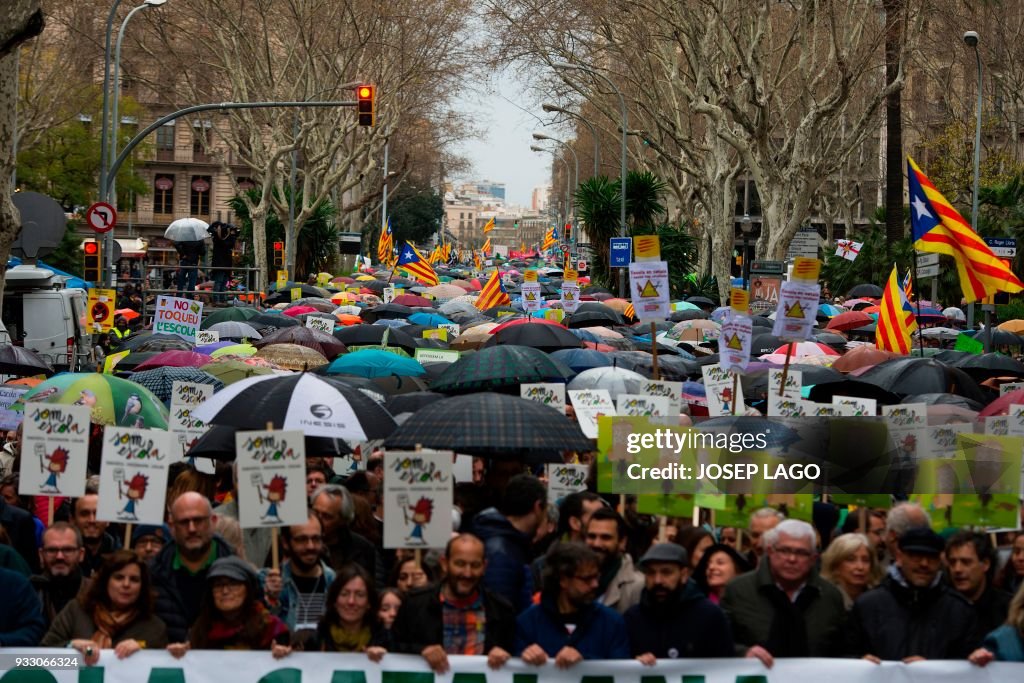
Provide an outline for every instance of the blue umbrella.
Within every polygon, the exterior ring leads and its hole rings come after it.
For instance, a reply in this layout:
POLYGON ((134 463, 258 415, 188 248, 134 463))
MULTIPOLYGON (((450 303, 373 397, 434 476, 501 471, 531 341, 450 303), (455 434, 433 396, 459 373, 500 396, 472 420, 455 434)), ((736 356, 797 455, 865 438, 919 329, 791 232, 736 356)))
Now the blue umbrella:
POLYGON ((327 374, 350 374, 368 378, 387 377, 394 375, 403 376, 422 376, 427 372, 422 365, 413 359, 384 351, 368 349, 342 355, 335 359, 326 369, 327 374))
POLYGON ((548 354, 553 358, 560 361, 577 373, 597 367, 608 367, 612 365, 612 360, 606 353, 592 349, 561 349, 548 354))
POLYGON ((818 311, 822 314, 829 317, 833 317, 847 311, 846 309, 835 306, 831 304, 820 304, 818 307, 818 311))
POLYGON ((412 324, 435 328, 443 324, 451 324, 450 320, 439 314, 422 312, 409 315, 408 321, 412 324))
POLYGON ((581 340, 594 343, 602 343, 602 338, 584 328, 575 328, 573 329, 569 329, 568 331, 581 339, 581 340))
POLYGON ((711 314, 710 317, 711 320, 719 323, 723 322, 725 318, 731 310, 731 307, 727 306, 723 306, 715 309, 711 314))

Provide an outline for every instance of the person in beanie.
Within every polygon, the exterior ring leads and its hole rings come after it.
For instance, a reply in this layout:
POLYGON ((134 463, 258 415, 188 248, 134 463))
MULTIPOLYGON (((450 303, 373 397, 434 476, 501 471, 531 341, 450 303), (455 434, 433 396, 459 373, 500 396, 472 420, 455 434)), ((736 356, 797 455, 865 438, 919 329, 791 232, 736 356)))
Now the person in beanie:
POLYGON ((170 539, 170 533, 168 527, 161 525, 137 525, 132 530, 131 538, 132 548, 138 557, 145 562, 149 562, 157 556, 170 539))
POLYGON ((707 598, 690 578, 689 559, 686 549, 674 543, 660 543, 655 545, 640 559, 639 567, 645 578, 645 586, 638 604, 630 608, 624 615, 632 655, 646 666, 654 666, 659 659, 732 657, 734 653, 731 631, 725 613, 707 598))
POLYGON ((965 659, 979 643, 976 612, 963 596, 942 582, 941 558, 946 546, 944 540, 930 528, 912 528, 899 537, 895 561, 881 585, 859 597, 853 604, 850 653, 877 663, 886 660, 902 661, 906 663, 928 659, 965 659))

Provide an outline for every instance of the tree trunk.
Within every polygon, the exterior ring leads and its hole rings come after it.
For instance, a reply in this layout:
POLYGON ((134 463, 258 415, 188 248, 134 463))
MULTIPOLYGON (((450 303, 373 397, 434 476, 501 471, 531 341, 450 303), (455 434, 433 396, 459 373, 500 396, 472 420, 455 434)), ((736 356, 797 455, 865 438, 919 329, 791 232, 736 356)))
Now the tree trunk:
MULTIPOLYGON (((901 90, 897 89, 888 95, 886 102, 886 170, 885 215, 887 247, 890 254, 896 242, 904 237, 903 205, 903 162, 901 106, 901 90)), ((887 86, 897 80, 899 72, 902 0, 884 0, 886 28, 885 39, 886 79, 887 86)))

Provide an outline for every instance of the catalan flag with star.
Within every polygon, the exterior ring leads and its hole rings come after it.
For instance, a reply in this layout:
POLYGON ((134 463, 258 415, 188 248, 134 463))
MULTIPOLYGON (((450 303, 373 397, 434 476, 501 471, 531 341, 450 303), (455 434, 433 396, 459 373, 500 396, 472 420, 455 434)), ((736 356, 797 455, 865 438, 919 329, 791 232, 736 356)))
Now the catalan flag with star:
POLYGON ((499 272, 496 268, 491 277, 481 291, 474 305, 480 310, 483 311, 496 306, 509 305, 511 301, 509 296, 504 288, 499 272))
POLYGON ((558 244, 558 236, 556 227, 551 227, 545 234, 541 250, 545 251, 554 247, 558 244))
POLYGON ((904 290, 900 285, 895 264, 884 289, 876 331, 876 344, 877 348, 905 355, 909 354, 912 348, 911 336, 917 328, 916 320, 904 290))
POLYGON ((429 286, 439 285, 439 279, 436 273, 427 260, 413 245, 406 241, 400 252, 397 265, 411 274, 417 279, 425 283, 429 286))
POLYGON ((383 264, 388 262, 392 256, 393 242, 393 235, 390 222, 390 218, 388 218, 385 225, 382 229, 379 238, 377 249, 377 257, 379 262, 383 264))
POLYGON ((912 159, 908 157, 908 178, 912 231, 915 249, 919 251, 951 255, 955 260, 963 293, 968 302, 977 301, 1000 291, 1015 293, 1024 290, 1024 283, 995 255, 984 241, 971 227, 938 190, 912 159))

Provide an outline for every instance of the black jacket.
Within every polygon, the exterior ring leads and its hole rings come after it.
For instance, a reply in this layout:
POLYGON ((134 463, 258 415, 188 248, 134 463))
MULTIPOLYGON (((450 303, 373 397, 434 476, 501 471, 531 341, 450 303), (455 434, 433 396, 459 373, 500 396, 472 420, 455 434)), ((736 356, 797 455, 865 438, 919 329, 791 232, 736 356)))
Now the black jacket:
MULTIPOLYGON (((204 568, 193 575, 183 568, 177 570, 173 569, 173 561, 176 551, 176 544, 170 541, 153 559, 150 564, 152 583, 156 592, 155 613, 167 626, 169 643, 186 642, 188 630, 197 618, 201 602, 206 591, 206 576, 209 568, 204 568)), ((233 555, 233 550, 219 536, 214 536, 215 559, 233 555)))
POLYGON ((233 265, 232 256, 232 251, 235 245, 237 237, 237 233, 230 228, 224 225, 219 225, 211 232, 212 240, 212 254, 211 265, 215 267, 230 267, 233 265))
POLYGON ((189 242, 175 242, 174 245, 179 255, 179 265, 197 266, 205 255, 206 249, 204 241, 191 241, 189 242))
POLYGON ((495 508, 489 508, 479 513, 475 519, 473 533, 484 542, 487 565, 483 582, 485 588, 503 597, 513 605, 518 613, 530 606, 533 592, 532 574, 529 566, 531 538, 517 529, 495 508))
POLYGON ((83 577, 80 571, 76 572, 68 577, 55 578, 46 574, 33 575, 30 579, 31 584, 40 600, 43 616, 48 627, 69 602, 89 587, 91 581, 83 577))
POLYGON ((22 557, 28 564, 33 571, 39 571, 40 567, 35 534, 35 526, 30 513, 20 508, 8 504, 0 498, 0 523, 6 531, 10 539, 10 544, 22 557))
POLYGON ((730 626, 725 613, 716 605, 706 598, 693 581, 689 581, 664 603, 658 603, 647 589, 643 590, 640 603, 627 610, 624 616, 629 637, 631 654, 635 657, 649 652, 659 659, 732 657, 735 653, 730 626))
POLYGON ((1007 621, 1009 606, 1012 599, 1012 595, 989 584, 979 599, 973 605, 978 621, 978 635, 983 636, 1003 625, 1007 621))
MULTIPOLYGON (((392 628, 392 640, 394 651, 399 653, 420 654, 426 646, 443 643, 442 607, 440 597, 441 585, 437 584, 413 591, 404 599, 392 628)), ((482 588, 485 619, 485 654, 496 646, 512 653, 515 642, 516 614, 511 605, 504 598, 482 588)))
POLYGON ((861 595, 854 603, 850 633, 850 653, 855 656, 874 655, 883 660, 900 660, 912 656, 919 656, 929 659, 965 659, 980 643, 976 614, 971 605, 954 590, 941 583, 922 589, 910 586, 894 567, 880 586, 861 595))
POLYGON ((115 551, 121 549, 122 545, 120 541, 108 532, 104 532, 100 539, 99 549, 93 554, 87 547, 83 561, 80 564, 80 570, 83 576, 88 578, 97 572, 102 565, 106 556, 115 551))
POLYGON ((352 562, 360 565, 368 572, 371 577, 377 576, 378 555, 375 547, 369 540, 361 535, 346 528, 339 531, 339 540, 326 546, 328 563, 335 571, 339 571, 346 564, 352 562))

